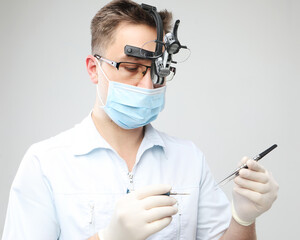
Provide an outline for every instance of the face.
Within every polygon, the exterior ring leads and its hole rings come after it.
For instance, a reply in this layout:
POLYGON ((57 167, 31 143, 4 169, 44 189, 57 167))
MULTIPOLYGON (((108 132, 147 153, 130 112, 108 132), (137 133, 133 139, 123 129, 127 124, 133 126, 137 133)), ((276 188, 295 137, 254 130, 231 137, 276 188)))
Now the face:
MULTIPOLYGON (((125 45, 130 45, 135 46, 141 48, 143 47, 150 51, 155 51, 155 44, 147 44, 145 48, 145 43, 149 42, 153 42, 157 37, 157 33, 155 28, 150 27, 146 25, 136 25, 127 23, 119 25, 115 32, 114 36, 114 40, 109 44, 105 51, 102 56, 103 58, 108 59, 115 62, 130 62, 142 64, 147 66, 151 66, 151 60, 141 59, 136 58, 127 56, 124 52, 125 45)), ((101 106, 106 104, 106 101, 109 83, 106 79, 104 75, 101 71, 98 65, 98 60, 93 56, 89 55, 86 60, 88 72, 93 83, 97 84, 98 92, 100 96, 96 98, 96 105, 101 106)), ((148 69, 146 73, 141 80, 133 81, 129 83, 120 77, 120 71, 111 65, 105 62, 100 60, 102 69, 105 74, 110 81, 115 81, 127 84, 130 84, 137 87, 150 89, 154 88, 151 78, 150 69, 148 69)), ((98 112, 104 113, 100 108, 96 108, 98 112)), ((107 117, 106 114, 101 115, 107 117)), ((97 53, 100 55, 101 53, 97 53)))

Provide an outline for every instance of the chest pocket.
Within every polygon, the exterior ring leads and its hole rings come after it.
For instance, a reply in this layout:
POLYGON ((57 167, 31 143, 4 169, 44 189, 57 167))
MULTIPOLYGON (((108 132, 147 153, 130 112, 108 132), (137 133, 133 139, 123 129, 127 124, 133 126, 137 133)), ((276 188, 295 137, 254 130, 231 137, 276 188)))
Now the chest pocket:
POLYGON ((57 213, 60 224, 61 229, 60 240, 73 239, 87 239, 92 236, 96 233, 101 229, 105 228, 109 223, 114 210, 115 203, 118 196, 110 194, 70 194, 72 195, 64 194, 60 194, 55 196, 55 200, 57 211, 57 213), (72 232, 75 232, 79 234, 75 238, 72 236, 72 232))
POLYGON ((163 239, 174 240, 192 240, 196 239, 197 216, 198 200, 198 195, 199 187, 182 187, 177 189, 174 187, 172 191, 176 192, 189 193, 189 195, 176 195, 172 196, 177 200, 178 209, 178 213, 172 217, 172 222, 164 229, 148 238, 146 240, 159 240, 163 239))
POLYGON ((172 216, 172 220, 170 224, 166 227, 160 231, 147 238, 147 240, 159 240, 163 239, 174 240, 179 240, 181 235, 182 217, 182 202, 180 198, 181 197, 173 197, 177 199, 178 212, 177 214, 172 216))
POLYGON ((91 237, 101 229, 107 227, 110 222, 112 216, 114 211, 116 201, 120 197, 116 195, 99 195, 99 196, 88 199, 87 206, 89 209, 89 219, 88 223, 89 227, 89 233, 91 237))
MULTIPOLYGON (((113 195, 105 196, 98 196, 97 198, 91 199, 87 202, 87 206, 89 211, 88 225, 88 231, 91 237, 93 235, 101 229, 105 228, 110 222, 115 206, 116 201, 120 196, 113 195)), ((158 240, 164 239, 175 240, 180 239, 181 232, 181 228, 183 209, 182 202, 180 197, 178 197, 177 200, 178 209, 178 213, 172 217, 171 223, 165 228, 159 232, 150 236, 147 240, 158 240)))

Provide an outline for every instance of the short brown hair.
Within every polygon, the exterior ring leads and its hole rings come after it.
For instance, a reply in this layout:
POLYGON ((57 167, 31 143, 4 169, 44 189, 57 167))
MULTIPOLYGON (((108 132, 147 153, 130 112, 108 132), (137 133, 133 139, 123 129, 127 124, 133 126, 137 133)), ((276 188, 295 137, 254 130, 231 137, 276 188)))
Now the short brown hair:
MULTIPOLYGON (((106 5, 98 11, 92 20, 91 25, 91 32, 92 38, 91 42, 92 54, 99 53, 97 54, 102 54, 109 43, 111 43, 114 39, 114 34, 116 29, 120 23, 144 24, 155 28, 156 26, 155 22, 153 18, 149 13, 142 9, 140 5, 130 0, 114 0, 106 5)), ((160 15, 163 22, 164 30, 166 32, 170 32, 172 23, 172 13, 166 10, 164 10, 159 12, 160 15)))

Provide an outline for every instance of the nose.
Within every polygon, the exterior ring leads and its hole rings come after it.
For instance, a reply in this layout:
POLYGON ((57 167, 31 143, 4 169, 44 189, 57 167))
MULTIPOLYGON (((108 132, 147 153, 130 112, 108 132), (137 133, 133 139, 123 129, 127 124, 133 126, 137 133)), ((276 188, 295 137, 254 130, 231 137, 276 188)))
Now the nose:
POLYGON ((149 89, 153 89, 154 88, 153 83, 151 77, 151 69, 148 69, 146 73, 140 81, 138 82, 137 87, 145 88, 149 89))

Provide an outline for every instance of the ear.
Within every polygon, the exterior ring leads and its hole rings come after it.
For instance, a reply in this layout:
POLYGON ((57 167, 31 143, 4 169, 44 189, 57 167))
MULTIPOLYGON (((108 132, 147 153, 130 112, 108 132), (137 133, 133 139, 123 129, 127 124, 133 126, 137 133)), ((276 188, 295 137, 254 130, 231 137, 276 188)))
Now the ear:
POLYGON ((97 60, 94 56, 90 55, 88 55, 86 59, 86 65, 87 71, 90 77, 91 81, 95 84, 99 83, 98 82, 97 64, 97 60))

